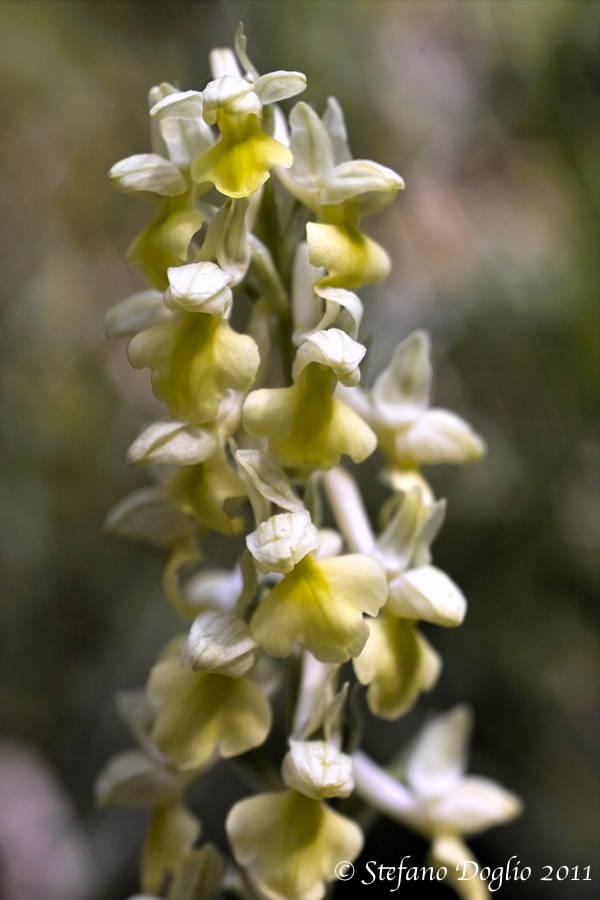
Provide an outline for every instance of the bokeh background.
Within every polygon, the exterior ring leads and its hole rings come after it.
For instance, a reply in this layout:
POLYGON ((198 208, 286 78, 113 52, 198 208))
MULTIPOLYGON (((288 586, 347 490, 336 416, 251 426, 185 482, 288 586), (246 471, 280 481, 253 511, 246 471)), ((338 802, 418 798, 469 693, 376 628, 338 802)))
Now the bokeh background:
MULTIPOLYGON (((598 869, 593 882, 539 883, 541 865, 598 866, 599 798, 595 761, 599 745, 598 554, 600 540, 598 416, 599 398, 600 3, 575 0, 353 0, 237 2, 0 2, 0 69, 3 134, 1 275, 3 460, 0 471, 5 519, 0 794, 0 896, 5 900, 116 900, 134 893, 136 856, 144 825, 143 813, 93 809, 92 778, 108 756, 131 743, 112 706, 115 690, 140 685, 157 650, 178 627, 159 594, 160 553, 104 537, 101 523, 109 507, 144 479, 124 462, 127 445, 154 410, 145 375, 128 369, 123 345, 108 345, 102 328, 105 310, 141 285, 124 261, 125 248, 149 214, 144 203, 112 192, 105 175, 114 160, 148 149, 146 91, 161 79, 200 90, 209 78, 207 51, 230 42, 236 22, 243 19, 258 69, 297 68, 309 76, 305 98, 319 108, 333 92, 346 110, 354 154, 390 165, 404 176, 408 187, 392 207, 368 225, 394 257, 394 273, 385 284, 364 292, 371 350, 366 381, 371 381, 398 341, 417 326, 430 329, 435 350, 437 403, 465 415, 489 441, 489 457, 473 468, 429 470, 435 489, 450 502, 447 523, 436 543, 436 560, 463 588, 470 602, 468 619, 458 631, 429 630, 446 664, 438 687, 401 721, 369 729, 368 748, 378 759, 387 760, 428 715, 465 699, 477 714, 471 770, 497 779, 523 796, 527 811, 518 822, 486 833, 471 844, 484 862, 500 866, 513 854, 535 871, 527 884, 509 884, 495 895, 509 900, 598 897, 598 869)), ((197 797, 207 836, 223 841, 222 812, 244 789, 229 770, 219 770, 197 797)), ((394 865, 408 852, 421 863, 422 842, 388 820, 377 821, 363 857, 394 865)), ((364 481, 373 511, 383 497, 367 464, 364 481)), ((419 886, 403 896, 425 896, 419 886)), ((432 896, 451 897, 441 886, 432 896)))

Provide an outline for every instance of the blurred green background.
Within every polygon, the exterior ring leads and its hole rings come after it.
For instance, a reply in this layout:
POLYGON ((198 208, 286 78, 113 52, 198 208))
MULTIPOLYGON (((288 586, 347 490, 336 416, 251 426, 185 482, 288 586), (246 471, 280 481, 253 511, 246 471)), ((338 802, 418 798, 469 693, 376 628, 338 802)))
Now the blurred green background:
MULTIPOLYGON (((517 791, 527 804, 523 818, 471 842, 480 859, 498 866, 514 854, 535 873, 526 885, 509 884, 494 896, 515 900, 596 898, 599 882, 539 883, 541 865, 594 866, 600 826, 596 762, 599 742, 598 551, 600 542, 598 417, 599 405, 600 4, 591 0, 462 0, 235 2, 0 2, 0 62, 3 150, 2 330, 4 573, 0 795, 0 897, 8 900, 119 900, 134 892, 136 853, 144 829, 143 813, 93 810, 92 778, 108 756, 131 742, 114 714, 113 693, 142 683, 157 650, 178 627, 158 592, 162 554, 105 538, 100 530, 106 510, 144 478, 125 464, 126 447, 155 410, 145 375, 128 369, 123 345, 108 345, 103 332, 104 311, 141 284, 123 258, 129 241, 149 215, 146 205, 112 192, 105 175, 114 160, 148 149, 146 91, 161 79, 200 90, 209 78, 207 55, 212 46, 230 43, 236 23, 243 18, 258 69, 297 68, 309 76, 305 99, 320 108, 331 92, 344 104, 355 156, 375 159, 402 173, 408 187, 391 208, 368 225, 395 260, 389 281, 364 293, 370 352, 366 382, 371 381, 398 341, 418 326, 432 332, 437 376, 435 400, 471 420, 490 444, 488 459, 472 468, 429 470, 436 491, 450 501, 447 523, 435 546, 436 560, 463 588, 471 604, 465 625, 456 631, 429 628, 429 637, 445 659, 441 682, 405 719, 369 730, 367 747, 378 759, 387 760, 428 714, 468 700, 477 715, 471 767, 517 791)), ((197 792, 206 835, 222 840, 222 811, 243 789, 225 769, 197 792)), ((364 856, 393 866, 408 852, 421 864, 423 844, 398 826, 380 819, 364 856)), ((373 512, 384 495, 379 487, 367 487, 373 512)), ((376 465, 366 465, 364 485, 372 485, 376 465)))

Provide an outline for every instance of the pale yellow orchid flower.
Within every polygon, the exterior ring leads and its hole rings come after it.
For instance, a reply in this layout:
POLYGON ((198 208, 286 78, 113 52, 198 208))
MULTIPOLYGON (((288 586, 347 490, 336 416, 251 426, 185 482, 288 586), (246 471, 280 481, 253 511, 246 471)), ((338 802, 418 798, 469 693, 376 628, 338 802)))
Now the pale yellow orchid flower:
POLYGON ((294 384, 287 388, 264 389, 252 392, 246 399, 243 409, 243 425, 251 435, 268 438, 271 453, 283 466, 309 470, 330 468, 336 465, 342 455, 348 455, 354 462, 361 462, 372 453, 376 445, 375 435, 358 414, 333 394, 339 380, 355 384, 358 378, 358 364, 366 349, 337 328, 312 333, 299 348, 293 370, 294 384))
POLYGON ((162 291, 168 287, 167 270, 187 260, 192 238, 205 219, 195 205, 198 189, 189 181, 189 161, 210 147, 214 140, 210 129, 202 117, 202 95, 195 91, 179 92, 171 85, 164 83, 151 89, 149 97, 154 153, 137 154, 120 161, 111 168, 109 178, 120 191, 158 198, 156 217, 134 240, 128 249, 128 261, 138 266, 142 274, 150 284, 162 291))
MULTIPOLYGON (((472 852, 463 840, 464 836, 480 833, 488 828, 511 820, 520 814, 522 805, 518 797, 487 778, 466 775, 467 744, 472 726, 472 718, 468 707, 459 706, 427 723, 413 742, 402 764, 403 784, 360 752, 354 755, 354 775, 358 794, 378 810, 420 832, 431 841, 431 862, 438 867, 447 866, 448 881, 463 900, 485 900, 491 896, 486 883, 478 878, 460 878, 465 861, 474 859, 472 852)), ((473 867, 464 869, 471 875, 473 867)))
POLYGON ((441 658, 419 631, 414 620, 396 617, 384 611, 379 617, 370 623, 368 639, 361 653, 352 661, 358 679, 363 685, 368 685, 367 702, 372 713, 382 718, 393 720, 409 711, 422 691, 431 690, 438 678, 441 667, 441 658))
POLYGON ((341 860, 353 861, 362 849, 363 839, 360 828, 351 820, 334 811, 325 803, 289 789, 250 797, 235 804, 227 818, 226 827, 236 860, 244 869, 256 889, 269 900, 319 900, 325 895, 325 882, 335 880, 335 865, 341 860))
POLYGON ((322 119, 304 102, 297 103, 290 115, 290 147, 295 158, 290 171, 278 170, 279 176, 288 189, 317 215, 317 222, 306 225, 310 264, 326 268, 327 272, 316 284, 321 288, 357 289, 366 284, 382 281, 390 272, 390 260, 386 251, 359 229, 360 218, 380 209, 389 203, 404 184, 401 178, 390 169, 369 160, 353 160, 347 145, 345 125, 341 108, 334 98, 329 98, 326 112, 322 119))
POLYGON ((292 166, 293 158, 290 149, 261 129, 262 105, 291 97, 305 89, 306 79, 300 72, 273 72, 250 81, 238 75, 226 74, 209 83, 203 92, 205 120, 211 124, 216 123, 220 132, 220 139, 211 149, 197 157, 191 168, 193 180, 200 184, 210 182, 224 195, 233 198, 248 197, 257 191, 268 178, 272 167, 276 165, 286 167, 292 166))
POLYGON ((486 448, 483 440, 466 421, 448 410, 430 407, 432 376, 429 335, 423 331, 416 331, 398 345, 389 364, 377 378, 371 391, 364 395, 355 390, 345 392, 345 399, 364 416, 378 435, 380 448, 390 461, 392 470, 414 470, 420 466, 444 463, 462 464, 477 460, 483 456, 486 448))
POLYGON ((266 738, 271 724, 270 706, 260 687, 247 677, 234 677, 202 671, 196 671, 182 665, 178 657, 180 646, 175 642, 152 670, 147 687, 148 696, 157 710, 151 733, 151 739, 160 752, 174 763, 181 772, 200 768, 217 756, 227 758, 239 755, 262 744, 266 738))
MULTIPOLYGON (((316 557, 316 545, 294 526, 300 519, 310 519, 307 512, 275 515, 263 523, 247 540, 248 547, 259 563, 268 564, 271 571, 287 572, 282 579, 260 602, 250 621, 250 631, 257 643, 272 656, 288 656, 296 643, 303 645, 318 659, 325 662, 341 663, 360 653, 368 637, 369 627, 363 615, 376 616, 386 599, 387 590, 384 570, 375 559, 359 554, 322 559, 316 557), (277 539, 276 548, 283 547, 279 566, 273 552, 273 521, 278 523, 290 523, 290 540, 277 539)), ((314 526, 307 524, 306 529, 315 531, 314 526)))
POLYGON ((230 278, 211 262, 203 262, 168 270, 169 288, 166 299, 175 313, 165 321, 135 335, 130 342, 128 351, 131 364, 137 368, 150 367, 155 395, 164 401, 175 418, 192 424, 203 424, 215 419, 226 393, 231 390, 244 392, 250 388, 259 364, 258 348, 251 337, 236 333, 226 321, 231 307, 231 293, 227 285, 230 278))

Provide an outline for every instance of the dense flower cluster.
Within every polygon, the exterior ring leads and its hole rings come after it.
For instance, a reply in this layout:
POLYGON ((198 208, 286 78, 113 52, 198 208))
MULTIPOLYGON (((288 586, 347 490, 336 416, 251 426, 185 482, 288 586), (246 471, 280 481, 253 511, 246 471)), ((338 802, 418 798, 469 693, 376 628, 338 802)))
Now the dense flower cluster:
POLYGON ((364 684, 370 714, 392 720, 402 715, 439 679, 441 659, 419 629, 420 621, 453 628, 462 622, 467 604, 458 586, 432 562, 431 545, 444 519, 445 502, 436 500, 421 467, 474 460, 484 453, 483 442, 463 419, 430 405, 432 372, 428 336, 418 331, 402 341, 370 391, 358 386, 366 347, 357 340, 364 306, 355 291, 388 275, 387 252, 364 232, 362 220, 390 202, 404 182, 392 169, 351 156, 341 107, 331 97, 321 118, 305 102, 296 102, 287 118, 278 104, 305 90, 304 75, 283 70, 260 75, 249 60, 241 27, 236 36, 236 51, 216 50, 210 55, 214 79, 201 91, 180 91, 166 82, 150 90, 151 153, 135 155, 114 165, 109 175, 117 189, 154 200, 155 217, 131 245, 128 255, 150 286, 113 307, 106 318, 110 335, 127 337, 131 366, 150 369, 153 392, 165 405, 165 418, 147 426, 128 449, 131 463, 149 468, 153 482, 122 500, 106 519, 109 530, 168 549, 163 591, 183 621, 183 633, 167 643, 151 671, 145 690, 122 695, 118 703, 139 747, 114 758, 97 779, 99 801, 149 807, 150 820, 142 855, 141 884, 145 899, 196 900, 217 895, 224 884, 240 896, 306 900, 320 899, 338 861, 356 859, 364 840, 358 825, 327 802, 353 793, 431 837, 433 858, 454 861, 464 852, 461 836, 515 815, 519 801, 491 782, 462 775, 463 749, 470 720, 462 708, 430 723, 414 745, 399 781, 354 750, 346 716, 350 682, 364 684), (188 787, 221 758, 239 757, 263 744, 272 726, 271 698, 285 680, 296 677, 295 710, 278 789, 236 802, 225 820, 234 860, 227 865, 211 843, 195 848, 201 826, 184 800, 188 787), (376 531, 371 527, 356 482, 341 460, 361 463, 378 448, 386 462, 381 475, 390 492, 376 531), (212 531, 225 535, 240 557, 231 571, 202 568, 202 543, 212 531))

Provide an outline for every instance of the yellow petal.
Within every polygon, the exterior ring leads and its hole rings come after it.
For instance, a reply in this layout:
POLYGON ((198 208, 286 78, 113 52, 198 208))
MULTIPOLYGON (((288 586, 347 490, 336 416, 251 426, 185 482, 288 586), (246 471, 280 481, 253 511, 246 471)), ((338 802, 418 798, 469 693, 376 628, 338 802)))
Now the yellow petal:
POLYGON ((151 737, 157 748, 183 771, 199 768, 208 763, 215 754, 228 758, 241 754, 263 743, 270 729, 271 715, 269 703, 258 686, 246 678, 231 678, 227 676, 183 669, 177 658, 170 656, 153 667, 148 684, 148 695, 158 710, 151 737))
POLYGON ((199 849, 185 855, 169 889, 168 900, 213 900, 218 894, 224 872, 224 860, 214 844, 206 843, 199 849))
POLYGON ((369 633, 369 627, 363 618, 363 614, 375 616, 385 601, 387 590, 384 572, 379 563, 372 558, 358 554, 319 560, 309 553, 260 603, 251 620, 250 631, 257 643, 273 656, 288 656, 295 642, 302 644, 318 659, 324 662, 342 663, 361 652, 369 633))
POLYGON ((297 383, 288 388, 266 389, 253 392, 246 399, 243 410, 244 427, 251 435, 268 438, 271 452, 283 466, 309 469, 330 469, 338 463, 342 455, 348 455, 355 462, 361 462, 372 453, 376 445, 376 437, 364 420, 341 400, 334 396, 335 377, 331 371, 320 365, 311 364, 302 373, 297 383))
POLYGON ((309 261, 314 266, 328 269, 327 275, 317 281, 317 287, 329 286, 355 290, 364 285, 383 280, 390 272, 390 262, 388 254, 381 246, 361 232, 356 226, 340 224, 307 223, 307 239, 309 247, 309 261))
POLYGON ((178 867, 183 857, 191 848, 199 835, 200 827, 196 818, 181 805, 159 807, 152 816, 145 839, 141 863, 141 879, 143 892, 157 894, 161 891, 167 875, 173 874, 178 867))
POLYGON ((136 369, 147 366, 152 369, 152 382, 155 395, 166 403, 175 418, 194 424, 202 424, 213 420, 217 415, 223 397, 228 390, 247 391, 253 382, 259 363, 258 349, 251 337, 236 333, 227 322, 209 314, 184 312, 168 322, 137 334, 130 342, 128 350, 130 362, 136 369))
POLYGON ((242 519, 233 515, 236 500, 246 496, 245 487, 236 472, 229 464, 223 451, 219 450, 207 461, 198 465, 179 469, 171 478, 166 486, 169 494, 184 513, 193 517, 206 528, 228 535, 240 534, 243 527, 242 519))
POLYGON ((191 170, 193 179, 199 183, 212 182, 220 193, 233 198, 241 198, 251 196, 268 178, 271 167, 275 165, 290 167, 293 160, 291 151, 282 144, 262 131, 258 117, 253 114, 240 119, 222 114, 217 117, 222 134, 221 139, 215 146, 195 160, 191 170))
POLYGON ((164 291, 168 288, 167 268, 177 266, 187 259, 190 242, 203 223, 203 215, 193 206, 193 200, 189 192, 181 196, 167 199, 159 203, 156 217, 144 231, 134 239, 128 250, 127 258, 129 262, 138 265, 144 277, 159 290, 164 291))
POLYGON ((335 865, 342 860, 354 861, 362 848, 363 838, 358 826, 323 803, 306 797, 292 790, 250 796, 234 805, 227 818, 226 827, 236 860, 245 870, 262 895, 273 900, 318 900, 325 895, 325 882, 335 879, 335 865))
POLYGON ((396 618, 385 613, 370 624, 370 634, 362 652, 354 661, 354 667, 357 677, 362 684, 368 684, 367 700, 371 713, 386 719, 395 719, 407 712, 413 705, 421 691, 431 689, 439 674, 440 662, 438 655, 418 631, 413 620, 396 618))

